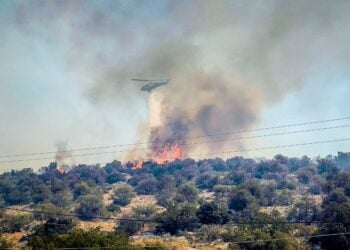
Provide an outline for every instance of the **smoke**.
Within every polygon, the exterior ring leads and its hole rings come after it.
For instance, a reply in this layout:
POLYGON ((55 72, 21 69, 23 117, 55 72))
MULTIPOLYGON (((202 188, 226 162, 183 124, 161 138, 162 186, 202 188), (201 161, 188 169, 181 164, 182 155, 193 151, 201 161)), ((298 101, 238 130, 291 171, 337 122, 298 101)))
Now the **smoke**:
POLYGON ((60 168, 71 165, 74 163, 72 156, 72 153, 67 149, 68 143, 65 141, 60 142, 56 143, 57 151, 55 155, 55 162, 56 162, 58 167, 60 168))
MULTIPOLYGON (((82 77, 85 96, 95 105, 108 101, 113 101, 130 110, 130 116, 134 112, 132 104, 141 98, 146 93, 141 93, 138 86, 130 82, 130 78, 171 78, 170 84, 158 88, 151 98, 149 112, 150 123, 139 130, 150 136, 153 151, 158 151, 165 144, 180 144, 188 142, 188 138, 196 136, 235 130, 249 129, 258 123, 262 111, 268 106, 281 100, 290 92, 300 90, 312 78, 320 72, 328 72, 332 74, 336 69, 348 64, 350 57, 350 34, 348 30, 350 2, 340 0, 331 2, 326 0, 296 1, 259 0, 251 2, 241 0, 229 1, 133 1, 123 2, 105 1, 98 5, 92 2, 60 1, 53 6, 40 2, 47 7, 38 16, 46 16, 54 10, 53 25, 59 27, 56 38, 61 44, 68 37, 68 42, 72 44, 67 57, 68 68, 89 77, 82 77), (66 29, 62 29, 63 21, 66 29)), ((186 153, 209 151, 226 147, 224 143, 213 145, 199 145, 185 148, 186 153)), ((244 148, 242 143, 236 148, 244 148)))

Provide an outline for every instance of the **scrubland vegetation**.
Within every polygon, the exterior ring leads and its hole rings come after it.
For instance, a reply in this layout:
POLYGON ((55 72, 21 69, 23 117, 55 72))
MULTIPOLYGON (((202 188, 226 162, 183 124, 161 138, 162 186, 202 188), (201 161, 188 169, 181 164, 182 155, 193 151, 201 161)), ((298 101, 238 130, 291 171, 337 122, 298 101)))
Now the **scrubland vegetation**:
MULTIPOLYGON (((6 172, 0 175, 0 201, 2 209, 0 216, 1 247, 21 246, 34 249, 51 249, 69 247, 119 248, 138 249, 146 248, 146 241, 136 243, 135 238, 142 239, 161 237, 184 237, 190 246, 194 248, 218 244, 230 249, 350 249, 350 243, 350 214, 350 153, 340 153, 337 156, 313 159, 307 157, 291 158, 279 155, 270 160, 258 160, 236 157, 226 160, 218 159, 198 160, 188 159, 176 161, 160 165, 154 162, 144 162, 141 169, 132 169, 133 163, 122 164, 116 160, 104 166, 79 165, 69 168, 63 174, 56 170, 57 164, 53 163, 37 172, 30 169, 6 172), (107 223, 114 223, 112 229, 81 227, 86 221, 100 225, 107 223), (22 236, 19 242, 12 242, 8 236, 20 232, 22 236), (135 205, 135 200, 142 197, 153 202, 140 202, 135 205), (329 235, 323 237, 316 235, 329 235)), ((165 244, 153 243, 152 249, 162 249, 171 248, 165 244)))

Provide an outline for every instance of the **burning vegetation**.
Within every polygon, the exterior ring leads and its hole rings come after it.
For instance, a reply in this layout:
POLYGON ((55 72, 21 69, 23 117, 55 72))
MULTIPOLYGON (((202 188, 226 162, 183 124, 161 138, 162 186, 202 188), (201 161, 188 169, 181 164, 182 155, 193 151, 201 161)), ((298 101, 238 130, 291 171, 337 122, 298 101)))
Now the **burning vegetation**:
POLYGON ((174 144, 176 145, 166 145, 158 152, 157 153, 153 159, 157 164, 162 164, 167 162, 172 161, 179 159, 182 159, 183 155, 183 152, 181 148, 178 144, 174 144))
POLYGON ((142 160, 138 160, 134 162, 132 166, 132 169, 136 170, 137 169, 142 169, 143 160, 142 162, 142 160))
POLYGON ((58 173, 63 174, 65 173, 65 171, 63 167, 59 166, 57 166, 56 169, 58 173))

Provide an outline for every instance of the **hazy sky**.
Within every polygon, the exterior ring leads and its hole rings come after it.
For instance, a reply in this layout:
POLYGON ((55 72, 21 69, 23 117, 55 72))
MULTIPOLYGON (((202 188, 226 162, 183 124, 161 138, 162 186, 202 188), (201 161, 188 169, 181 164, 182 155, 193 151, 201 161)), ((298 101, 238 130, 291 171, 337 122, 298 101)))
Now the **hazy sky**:
MULTIPOLYGON (((148 94, 139 90, 140 86, 128 79, 135 77, 171 77, 171 86, 158 92, 174 107, 184 105, 183 100, 193 96, 193 100, 185 104, 196 110, 205 101, 206 95, 196 95, 196 90, 208 85, 217 95, 209 102, 219 110, 235 105, 241 108, 225 109, 223 116, 241 117, 240 109, 247 113, 249 118, 242 124, 228 122, 222 126, 211 126, 220 132, 244 128, 256 128, 349 116, 350 94, 350 2, 345 0, 276 1, 268 0, 244 1, 177 0, 119 1, 24 1, 0 0, 0 155, 48 151, 55 151, 59 145, 74 148, 133 143, 139 139, 140 125, 148 122, 148 94), (216 86, 227 91, 222 100, 216 86), (205 80, 196 76, 192 83, 193 75, 206 75, 205 80), (223 79, 216 83, 216 75, 223 79)), ((349 128, 252 140, 244 144, 244 148, 252 148, 342 138, 348 137, 349 128)), ((349 142, 250 152, 242 155, 257 157, 270 157, 278 153, 294 156, 307 155, 312 156, 333 154, 339 151, 349 151, 349 142)), ((118 158, 119 153, 86 157, 73 157, 75 162, 92 162, 107 161, 118 158)), ((1 164, 0 168, 7 168, 31 166, 36 167, 47 164, 51 159, 1 164)), ((349 120, 331 124, 323 124, 316 127, 350 124, 349 120)), ((48 155, 20 158, 52 157, 48 155)), ((290 128, 282 131, 298 130, 290 128)))

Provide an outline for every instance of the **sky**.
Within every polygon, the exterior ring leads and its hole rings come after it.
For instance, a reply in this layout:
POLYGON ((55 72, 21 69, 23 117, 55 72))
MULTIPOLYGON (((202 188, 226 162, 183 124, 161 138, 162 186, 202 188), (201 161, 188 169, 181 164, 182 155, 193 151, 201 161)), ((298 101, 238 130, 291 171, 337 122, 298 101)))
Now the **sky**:
MULTIPOLYGON (((242 1, 212 1, 208 0, 170 1, 143 0, 139 1, 40 1, 0 0, 0 156, 20 154, 133 143, 146 140, 149 133, 151 120, 155 114, 160 115, 160 135, 164 136, 169 126, 175 122, 183 121, 188 129, 187 137, 207 134, 345 117, 350 116, 348 109, 350 102, 350 38, 349 21, 350 2, 341 0, 280 1, 268 0, 242 1), (150 94, 139 91, 141 85, 129 80, 136 77, 171 78, 170 83, 151 94, 159 104, 149 103, 150 94)), ((350 129, 346 128, 248 140, 234 145, 230 142, 219 147, 195 148, 188 155, 204 152, 226 151, 346 138, 350 129)), ((336 143, 244 152, 240 154, 250 157, 272 157, 279 153, 291 156, 322 156, 348 150, 350 141, 336 143)), ((55 159, 55 154, 16 157, 1 157, 0 161, 19 159, 24 161, 0 163, 2 169, 44 166, 55 159), (46 158, 34 161, 28 160, 39 157, 46 158)), ((71 163, 90 163, 103 162, 124 158, 120 152, 107 154, 71 157, 71 163)), ((311 128, 350 124, 350 119, 333 123, 326 123, 312 126, 274 131, 280 132, 311 128)))

